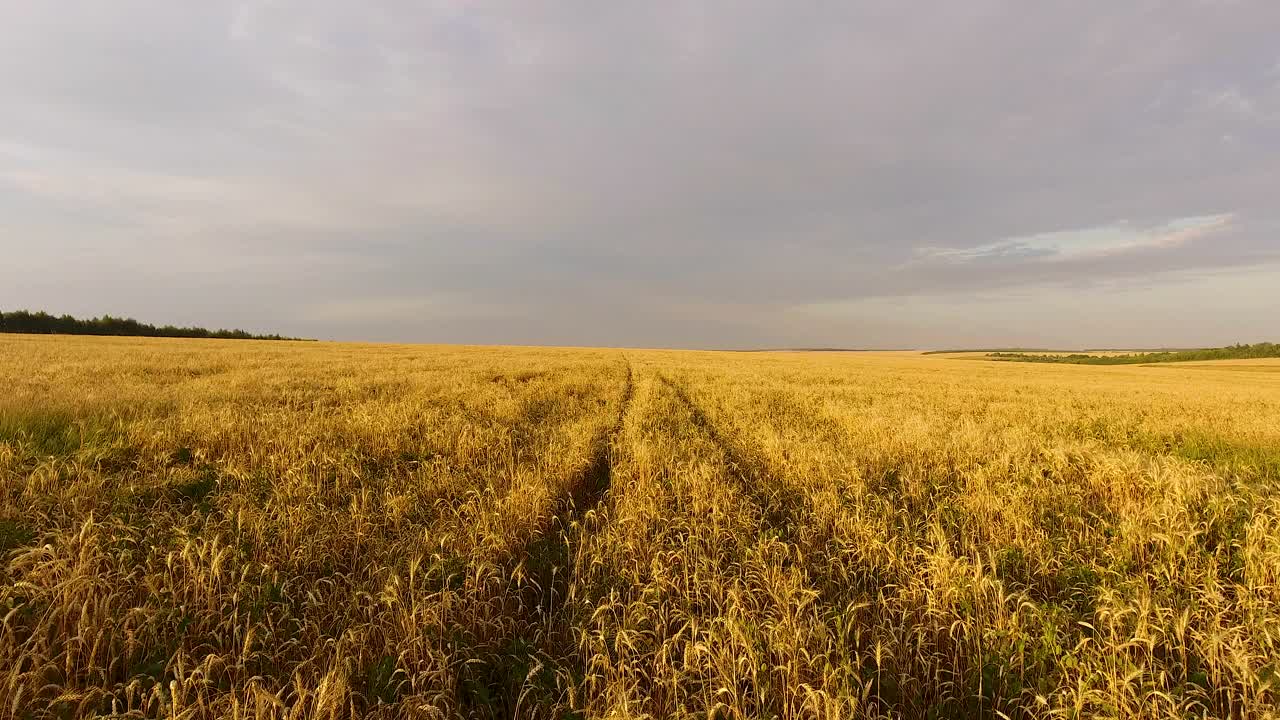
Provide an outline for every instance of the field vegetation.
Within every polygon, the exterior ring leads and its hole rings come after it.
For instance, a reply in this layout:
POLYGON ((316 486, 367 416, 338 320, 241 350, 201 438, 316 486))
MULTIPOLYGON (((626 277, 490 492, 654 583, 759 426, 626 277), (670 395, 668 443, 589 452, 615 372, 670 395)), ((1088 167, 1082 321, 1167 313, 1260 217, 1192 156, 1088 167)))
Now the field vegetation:
POLYGON ((0 345, 0 715, 18 718, 703 718, 1276 718, 1280 671, 1280 374, 1210 368, 974 364, 900 353, 735 353, 273 343, 8 335, 0 345))
POLYGON ((1219 348, 1126 353, 1115 351, 1106 352, 1061 354, 1027 351, 989 352, 986 356, 994 360, 1025 362, 1107 365, 1142 364, 1173 362, 1193 362, 1274 358, 1280 358, 1280 343, 1256 343, 1252 344, 1240 344, 1219 348))

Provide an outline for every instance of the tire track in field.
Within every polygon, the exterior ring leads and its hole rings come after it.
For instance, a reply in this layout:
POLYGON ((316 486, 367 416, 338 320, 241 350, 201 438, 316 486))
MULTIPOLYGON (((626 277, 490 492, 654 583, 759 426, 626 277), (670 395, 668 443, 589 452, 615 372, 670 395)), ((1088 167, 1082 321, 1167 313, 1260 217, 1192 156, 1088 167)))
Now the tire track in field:
MULTIPOLYGON (((831 571, 836 565, 824 559, 830 550, 822 538, 802 535, 801 526, 811 515, 810 499, 803 492, 788 484, 768 469, 767 463, 750 449, 724 436, 705 412, 689 395, 684 385, 660 374, 659 379, 690 412, 693 424, 706 434, 724 455, 725 462, 745 496, 760 510, 763 528, 776 533, 778 538, 794 545, 810 558, 806 568, 811 586, 819 591, 820 602, 830 602, 833 588, 848 587, 849 575, 833 575, 831 571)), ((882 593, 892 597, 898 590, 877 566, 863 566, 855 577, 859 590, 859 600, 875 600, 882 593)))
POLYGON ((634 373, 631 363, 624 355, 623 360, 626 364, 626 377, 618 412, 613 425, 596 442, 597 447, 590 464, 570 489, 568 506, 558 515, 568 519, 575 519, 599 506, 612 484, 612 451, 614 440, 621 431, 628 412, 634 391, 634 373))
POLYGON ((660 372, 658 378, 676 397, 689 412, 694 426, 710 440, 722 454, 725 464, 731 475, 735 477, 741 490, 760 510, 763 523, 769 528, 788 540, 794 540, 797 527, 797 514, 804 506, 804 500, 766 470, 766 463, 753 457, 754 453, 722 434, 701 406, 690 397, 684 384, 672 380, 660 372))
POLYGON ((532 717, 551 716, 551 709, 563 704, 565 696, 559 680, 565 665, 570 662, 577 645, 573 632, 574 619, 569 599, 574 573, 574 556, 585 535, 592 531, 585 519, 602 504, 613 483, 613 447, 629 412, 634 389, 634 368, 624 353, 626 374, 617 415, 612 425, 595 439, 595 450, 587 467, 575 477, 566 494, 557 501, 556 513, 545 529, 520 550, 512 561, 519 563, 509 571, 513 580, 511 593, 519 598, 512 620, 519 629, 496 655, 478 662, 485 698, 482 705, 471 705, 471 717, 532 717))
POLYGON ((557 600, 562 603, 567 596, 572 556, 568 532, 588 514, 599 507, 612 485, 613 465, 612 451, 615 440, 622 428, 629 410, 634 389, 634 370, 624 354, 623 360, 626 364, 626 377, 618 412, 614 422, 595 442, 596 449, 588 466, 574 481, 565 497, 560 500, 558 509, 548 528, 526 548, 526 564, 532 564, 531 570, 551 570, 550 576, 536 578, 536 584, 541 590, 538 606, 544 616, 552 611, 557 600))
POLYGON ((599 507, 612 486, 613 474, 613 446, 625 423, 634 391, 634 369, 624 354, 623 360, 626 364, 626 376, 618 412, 613 424, 597 442, 596 451, 591 462, 571 488, 554 520, 543 534, 529 546, 526 562, 534 561, 530 568, 537 575, 531 587, 536 619, 547 629, 541 639, 538 655, 556 664, 568 657, 576 647, 576 640, 573 636, 573 616, 568 601, 572 583, 575 550, 581 545, 585 534, 591 531, 584 519, 599 507))

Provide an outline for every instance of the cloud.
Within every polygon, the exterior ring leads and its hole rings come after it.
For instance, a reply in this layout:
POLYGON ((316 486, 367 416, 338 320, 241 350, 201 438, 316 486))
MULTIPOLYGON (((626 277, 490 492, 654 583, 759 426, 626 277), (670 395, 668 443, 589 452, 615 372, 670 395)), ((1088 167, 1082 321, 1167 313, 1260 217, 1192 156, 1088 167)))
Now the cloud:
POLYGON ((886 296, 796 306, 788 316, 794 328, 839 326, 852 333, 865 328, 896 338, 898 346, 922 348, 967 347, 1047 347, 1069 349, 1113 347, 1210 346, 1252 341, 1273 335, 1259 334, 1280 299, 1280 263, 1219 271, 1185 271, 1169 273, 1158 282, 1132 282, 1105 280, 1083 287, 1063 284, 1046 287, 997 287, 971 291, 961 303, 953 295, 924 293, 905 296, 886 296))
POLYGON ((1018 260, 1030 260, 1042 262, 1056 262, 1107 257, 1127 253, 1177 247, 1231 227, 1234 216, 1229 213, 1215 215, 1180 218, 1155 227, 1137 227, 1124 223, 1075 230, 1061 231, 1008 239, 969 248, 921 248, 916 251, 917 261, 927 262, 960 263, 1018 260))
MULTIPOLYGON (((985 0, 914 9, 886 0, 790 5, 763 2, 529 3, 208 1, 194 9, 153 0, 73 2, 0 4, 0 76, 7 98, 0 129, 0 305, 132 314, 153 321, 201 321, 354 338, 686 344, 893 344, 893 325, 794 324, 794 308, 878 298, 947 296, 951 305, 991 314, 974 296, 1000 287, 1051 297, 1065 287, 1174 282, 1182 273, 1241 272, 1275 262, 1280 145, 1280 95, 1274 37, 1280 5, 1263 1, 1138 3, 1025 3, 985 0), (402 308, 437 307, 443 296, 457 312, 404 312, 402 308)), ((1045 323, 1061 322, 1046 298, 1045 323)))

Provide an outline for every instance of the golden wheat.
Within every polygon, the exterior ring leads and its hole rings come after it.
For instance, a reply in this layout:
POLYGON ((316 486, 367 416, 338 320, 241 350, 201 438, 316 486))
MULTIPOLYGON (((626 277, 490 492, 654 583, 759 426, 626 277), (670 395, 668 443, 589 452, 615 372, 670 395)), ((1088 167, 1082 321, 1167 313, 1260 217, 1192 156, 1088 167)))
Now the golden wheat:
POLYGON ((912 354, 722 353, 3 336, 0 348, 0 717, 303 718, 573 717, 589 718, 1277 717, 1280 677, 1280 374, 1266 361, 1164 367, 1024 365, 912 354))

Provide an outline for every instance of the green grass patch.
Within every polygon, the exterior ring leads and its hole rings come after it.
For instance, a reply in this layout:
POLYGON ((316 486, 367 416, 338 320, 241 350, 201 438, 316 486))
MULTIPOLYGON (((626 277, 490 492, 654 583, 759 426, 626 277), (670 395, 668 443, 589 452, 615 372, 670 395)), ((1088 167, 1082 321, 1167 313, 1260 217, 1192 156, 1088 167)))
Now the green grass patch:
POLYGON ((397 657, 389 655, 384 655, 376 662, 372 663, 366 667, 364 675, 364 694, 368 702, 392 705, 397 702, 407 682, 407 676, 405 672, 397 667, 397 657))
POLYGON ((83 437, 75 425, 75 417, 69 413, 53 410, 7 410, 0 410, 0 440, 40 455, 60 455, 69 454, 80 447, 83 437))
POLYGON ((216 469, 210 464, 197 469, 194 476, 187 479, 171 481, 162 485, 147 487, 133 494, 132 501, 135 506, 145 510, 170 508, 183 512, 194 510, 206 514, 212 510, 211 497, 218 488, 218 475, 216 469))
POLYGON ((13 550, 26 546, 34 540, 35 534, 33 530, 17 521, 0 519, 0 557, 13 550))
POLYGON ((1280 446, 1248 444, 1230 441, 1224 438, 1206 434, 1186 434, 1166 441, 1169 454, 1188 461, 1204 463, 1218 471, 1242 479, 1280 479, 1280 446))
POLYGON ((1021 548, 1005 548, 996 555, 996 574, 1010 589, 1024 593, 1035 602, 1060 607, 1076 618, 1092 617, 1102 578, 1097 568, 1067 560, 1057 569, 1047 570, 1035 566, 1021 548))
POLYGON ((77 414, 65 409, 26 407, 0 407, 0 442, 8 443, 32 455, 41 456, 69 456, 87 448, 112 445, 119 437, 119 432, 108 419, 99 416, 77 414))

